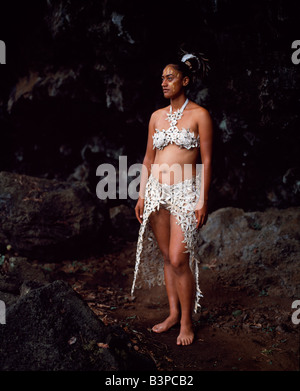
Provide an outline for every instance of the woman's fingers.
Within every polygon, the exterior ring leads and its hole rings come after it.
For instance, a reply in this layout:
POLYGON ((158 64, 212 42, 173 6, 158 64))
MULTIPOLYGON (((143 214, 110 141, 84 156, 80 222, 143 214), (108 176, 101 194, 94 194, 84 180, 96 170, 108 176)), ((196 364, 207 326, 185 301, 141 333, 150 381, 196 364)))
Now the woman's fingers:
POLYGON ((140 215, 140 214, 138 209, 135 210, 136 217, 139 222, 140 224, 141 222, 139 215, 140 215))
POLYGON ((143 213, 143 209, 140 207, 136 207, 135 210, 136 216, 140 224, 142 223, 143 213))
POLYGON ((139 199, 135 207, 135 211, 136 217, 140 224, 142 223, 144 208, 144 201, 141 199, 139 199))
POLYGON ((142 223, 143 215, 143 211, 144 210, 140 209, 139 217, 140 221, 139 219, 140 223, 142 223))
POLYGON ((199 211, 201 210, 196 210, 195 212, 197 223, 196 228, 202 227, 202 224, 203 226, 205 222, 205 218, 206 216, 202 213, 199 211))
POLYGON ((197 224, 196 225, 197 230, 199 228, 200 220, 200 215, 199 210, 196 210, 195 212, 197 224))

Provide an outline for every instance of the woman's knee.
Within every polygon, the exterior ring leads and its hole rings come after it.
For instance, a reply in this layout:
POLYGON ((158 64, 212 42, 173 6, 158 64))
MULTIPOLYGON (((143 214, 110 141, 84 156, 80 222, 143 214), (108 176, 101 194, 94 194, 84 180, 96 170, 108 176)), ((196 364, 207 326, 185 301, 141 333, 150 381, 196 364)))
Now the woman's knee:
POLYGON ((181 254, 171 254, 169 258, 169 261, 170 265, 175 273, 180 275, 181 274, 182 274, 187 270, 189 266, 188 259, 184 256, 181 254))
POLYGON ((162 251, 161 250, 164 261, 165 265, 169 265, 170 263, 170 259, 168 250, 164 250, 166 251, 162 251))

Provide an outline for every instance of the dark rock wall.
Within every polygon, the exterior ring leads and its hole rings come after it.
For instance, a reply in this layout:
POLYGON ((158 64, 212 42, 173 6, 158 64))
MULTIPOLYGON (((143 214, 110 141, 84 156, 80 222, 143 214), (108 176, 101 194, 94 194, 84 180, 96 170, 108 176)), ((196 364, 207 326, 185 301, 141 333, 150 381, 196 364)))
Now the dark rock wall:
POLYGON ((79 181, 72 182, 52 180, 17 174, 3 171, 0 175, 0 253, 6 252, 5 248, 9 245, 16 251, 22 255, 50 261, 70 257, 87 256, 89 252, 95 252, 105 248, 110 227, 110 223, 106 203, 99 202, 95 194, 91 193, 85 185, 79 181))
MULTIPOLYGON (((0 68, 0 124, 1 128, 0 169, 51 179, 85 181, 93 193, 99 180, 96 176, 96 167, 102 163, 113 163, 117 169, 119 155, 128 155, 128 165, 142 161, 146 145, 148 120, 152 111, 168 103, 161 97, 160 76, 164 65, 173 59, 179 48, 204 51, 211 60, 211 73, 206 81, 199 82, 191 97, 211 112, 215 129, 214 169, 210 200, 211 210, 226 206, 242 207, 247 210, 261 210, 269 206, 284 208, 299 203, 300 181, 298 149, 299 143, 299 82, 300 66, 292 63, 292 42, 298 38, 296 1, 283 1, 191 0, 177 3, 163 2, 76 0, 46 0, 19 2, 12 0, 0 9, 0 39, 6 42, 8 63, 0 68)), ((127 200, 132 207, 135 200, 127 200)))

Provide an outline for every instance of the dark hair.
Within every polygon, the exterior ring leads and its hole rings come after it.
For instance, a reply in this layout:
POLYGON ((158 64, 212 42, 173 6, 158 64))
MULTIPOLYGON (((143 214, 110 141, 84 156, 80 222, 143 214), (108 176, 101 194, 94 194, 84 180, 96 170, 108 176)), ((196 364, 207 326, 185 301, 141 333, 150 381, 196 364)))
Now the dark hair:
POLYGON ((190 81, 188 86, 191 87, 194 83, 196 79, 204 79, 207 75, 210 68, 209 61, 202 52, 197 54, 193 53, 189 53, 182 50, 180 54, 181 56, 179 62, 178 60, 169 64, 182 73, 183 77, 187 76, 190 81))

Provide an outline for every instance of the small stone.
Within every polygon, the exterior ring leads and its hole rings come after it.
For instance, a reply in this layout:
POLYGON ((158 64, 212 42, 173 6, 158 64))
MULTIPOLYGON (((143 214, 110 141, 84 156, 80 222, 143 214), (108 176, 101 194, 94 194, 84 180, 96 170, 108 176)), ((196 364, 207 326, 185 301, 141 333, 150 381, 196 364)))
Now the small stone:
POLYGON ((69 345, 71 345, 75 343, 77 339, 76 337, 71 337, 68 342, 69 345))

